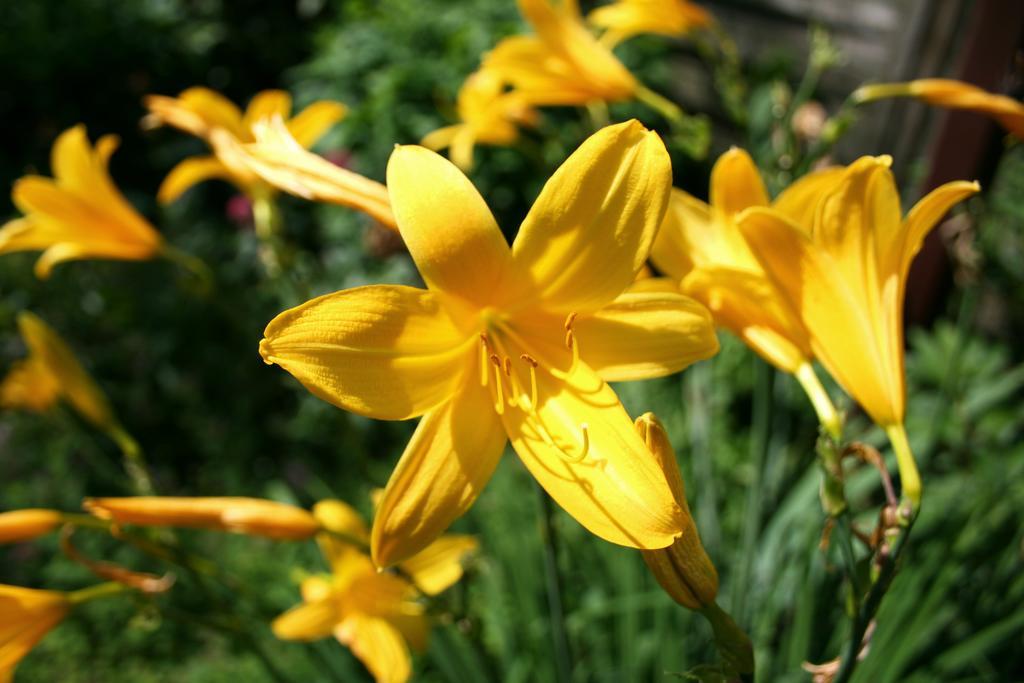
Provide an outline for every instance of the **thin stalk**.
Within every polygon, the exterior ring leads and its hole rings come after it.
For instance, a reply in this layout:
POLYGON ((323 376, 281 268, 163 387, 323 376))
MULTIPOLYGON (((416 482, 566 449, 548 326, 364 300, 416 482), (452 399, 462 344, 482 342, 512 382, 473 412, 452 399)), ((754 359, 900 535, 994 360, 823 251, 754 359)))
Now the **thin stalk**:
POLYGON ((857 571, 855 553, 854 555, 852 526, 849 511, 844 511, 843 513, 833 518, 834 524, 831 534, 831 539, 837 540, 847 576, 850 581, 854 607, 858 609, 863 589, 857 571))
POLYGON ((910 507, 910 516, 914 516, 920 506, 921 496, 921 481, 917 466, 903 424, 897 424, 884 427, 896 456, 900 476, 902 493, 909 503, 910 507))
POLYGON ((130 479, 137 495, 150 496, 155 494, 155 489, 141 448, 137 441, 119 424, 115 425, 107 430, 107 434, 118 446, 122 453, 124 468, 130 479))
POLYGON ((122 594, 131 591, 131 588, 117 581, 109 581, 91 586, 68 593, 67 598, 74 605, 79 605, 93 600, 122 594))
POLYGON ((542 510, 540 531, 544 548, 544 564, 547 595, 552 627, 552 636, 556 670, 556 679, 561 683, 568 683, 571 679, 571 656, 566 627, 562 597, 562 586, 557 564, 557 542, 553 522, 554 509, 549 496, 538 484, 536 488, 540 499, 542 510))
POLYGON ((610 117, 608 107, 606 103, 602 101, 594 101, 586 105, 586 109, 593 129, 596 132, 610 124, 610 117))
POLYGON ((850 638, 839 669, 832 683, 848 683, 854 673, 866 631, 873 620, 895 576, 899 559, 909 536, 914 521, 912 518, 901 531, 894 543, 891 551, 883 563, 878 576, 855 615, 850 638))
POLYGON ((206 296, 213 290, 214 280, 212 272, 205 262, 195 256, 170 245, 165 244, 162 249, 161 255, 168 260, 180 266, 196 278, 197 290, 201 296, 206 296))
POLYGON ((713 557, 717 555, 721 539, 715 480, 712 465, 711 440, 711 429, 712 417, 708 402, 711 367, 705 362, 694 366, 685 373, 683 380, 683 403, 689 415, 690 451, 693 455, 693 465, 700 495, 697 499, 698 517, 703 543, 709 555, 713 557))
POLYGON ((829 396, 810 363, 804 362, 797 370, 794 375, 808 397, 818 417, 819 423, 836 442, 840 442, 842 434, 842 420, 829 396))
POLYGON ((753 477, 748 484, 744 525, 737 573, 732 585, 732 611, 743 621, 748 611, 746 601, 755 552, 756 541, 760 527, 763 490, 763 478, 770 443, 773 414, 773 385, 775 372, 773 368, 754 356, 755 370, 755 382, 752 413, 752 429, 750 461, 753 467, 753 477))

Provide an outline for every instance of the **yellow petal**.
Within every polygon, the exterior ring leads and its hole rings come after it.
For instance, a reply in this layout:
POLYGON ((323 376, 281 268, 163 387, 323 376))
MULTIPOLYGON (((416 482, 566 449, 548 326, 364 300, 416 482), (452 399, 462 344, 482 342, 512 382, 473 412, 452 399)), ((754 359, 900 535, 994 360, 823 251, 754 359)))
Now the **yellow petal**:
POLYGON ((421 146, 434 151, 438 151, 447 148, 451 143, 457 132, 464 127, 464 124, 458 124, 439 128, 424 136, 420 142, 421 146))
POLYGON ((348 646, 374 677, 377 683, 403 683, 409 679, 412 673, 410 653, 400 631, 385 619, 358 614, 352 614, 335 631, 335 635, 340 642, 348 646))
POLYGON ((46 229, 45 223, 41 224, 27 217, 21 217, 7 222, 0 229, 0 253, 11 253, 21 251, 28 251, 44 249, 62 236, 57 232, 46 229))
POLYGON ((710 313, 701 303, 677 293, 638 293, 629 292, 621 295, 610 304, 590 314, 578 316, 574 328, 582 359, 606 381, 621 381, 645 379, 664 376, 680 371, 691 363, 711 357, 719 350, 710 313))
POLYGON ((468 354, 476 352, 472 336, 460 332, 449 318, 435 294, 410 287, 383 285, 354 288, 322 296, 280 314, 268 324, 259 348, 264 360, 287 370, 315 395, 344 409, 380 419, 404 419, 421 415, 451 396, 468 354))
POLYGON ((545 371, 538 371, 538 407, 534 412, 519 409, 505 410, 502 417, 514 449, 535 478, 564 509, 592 533, 611 542, 635 548, 659 548, 668 546, 683 529, 684 514, 676 503, 663 473, 634 429, 633 423, 609 386, 584 363, 579 362, 566 379, 559 379, 545 371))
POLYGON ((47 368, 60 385, 60 391, 83 417, 101 429, 108 431, 116 427, 117 423, 109 404, 102 391, 81 365, 70 348, 57 333, 39 318, 30 312, 24 311, 18 315, 19 330, 32 356, 38 358, 47 368))
POLYGON ((401 563, 400 567, 405 574, 411 577, 417 588, 428 595, 436 595, 457 582, 463 576, 463 563, 467 555, 477 550, 478 542, 474 537, 462 535, 448 535, 439 538, 414 556, 401 563))
POLYGON ((177 98, 155 95, 144 97, 144 104, 151 113, 143 123, 148 126, 164 124, 178 128, 198 137, 206 138, 213 128, 222 128, 241 139, 247 134, 242 124, 242 113, 236 105, 215 91, 204 87, 193 87, 185 90, 177 98))
POLYGON ((511 262, 510 250, 489 209, 475 187, 455 165, 426 148, 411 145, 397 147, 391 156, 387 171, 387 185, 400 232, 422 276, 430 288, 449 293, 479 305, 486 305, 496 299, 511 262))
POLYGON ((315 640, 327 637, 333 633, 340 618, 337 600, 331 597, 322 600, 306 603, 294 607, 278 617, 272 623, 271 628, 276 637, 283 640, 315 640))
POLYGON ((488 392, 480 384, 475 372, 469 372, 452 399, 424 416, 389 481, 374 522, 371 546, 374 559, 378 566, 388 566, 407 559, 429 545, 471 506, 493 473, 507 441, 503 426, 495 414, 488 392))
POLYGON ((83 507, 95 516, 122 524, 131 524, 143 526, 168 526, 222 530, 262 536, 270 538, 295 540, 311 538, 321 527, 312 514, 300 508, 270 500, 242 497, 170 497, 140 496, 120 498, 95 498, 84 501, 83 507))
POLYGON ((772 204, 773 208, 806 233, 810 234, 819 202, 843 176, 845 171, 844 167, 831 167, 807 174, 791 184, 781 192, 772 204))
POLYGON ((209 179, 220 179, 233 181, 233 175, 216 156, 212 156, 186 158, 180 162, 170 171, 161 184, 157 196, 158 201, 164 205, 174 201, 194 185, 209 179))
POLYGON ((902 422, 903 400, 903 373, 889 369, 899 360, 882 358, 891 347, 889 340, 879 339, 877 330, 882 321, 872 318, 872 310, 864 300, 864 295, 851 288, 856 285, 845 278, 839 262, 815 244, 801 230, 773 211, 755 208, 738 217, 740 228, 775 285, 797 312, 811 334, 811 346, 815 355, 843 388, 882 426, 902 422))
POLYGON ((634 282, 626 291, 627 293, 668 294, 680 294, 681 292, 677 281, 671 278, 665 277, 645 277, 634 282))
POLYGON ((380 183, 338 166, 302 147, 281 122, 274 121, 256 127, 256 143, 244 146, 240 160, 253 173, 270 185, 305 199, 331 203, 363 211, 387 227, 396 229, 394 216, 391 210, 387 189, 380 183))
POLYGON ((683 290, 709 307, 717 325, 730 330, 763 358, 784 372, 793 373, 803 364, 811 360, 810 335, 798 317, 797 311, 765 275, 723 267, 709 267, 694 270, 683 280, 683 290))
POLYGON ((770 201, 759 172, 747 151, 734 147, 719 157, 712 170, 709 197, 711 206, 723 212, 728 219, 735 214, 752 206, 767 206, 770 201))
POLYGON ((70 610, 70 605, 66 594, 54 591, 30 589, 0 584, 0 615, 4 615, 0 622, 0 680, 9 680, 16 665, 47 633, 63 620, 70 610))
POLYGON ((671 180, 671 164, 663 143, 655 132, 647 131, 639 122, 633 120, 605 128, 588 138, 549 179, 521 227, 513 247, 513 259, 538 288, 548 309, 565 312, 594 310, 611 301, 630 285, 646 261, 652 242, 665 212, 671 180))
POLYGON ((902 227, 891 244, 884 242, 879 245, 880 254, 891 254, 893 260, 882 268, 882 272, 891 272, 899 274, 900 278, 905 280, 912 260, 919 251, 927 234, 945 215, 953 206, 980 191, 980 185, 976 182, 957 181, 947 183, 933 190, 914 205, 904 220, 902 227))
POLYGON ((501 40, 485 58, 484 69, 496 73, 515 87, 527 103, 540 106, 582 105, 602 98, 580 78, 571 64, 565 59, 553 53, 548 46, 535 36, 511 36, 501 40))
POLYGON ((61 513, 55 510, 41 509, 24 509, 0 513, 0 544, 23 542, 51 532, 62 523, 61 513))
POLYGON ((311 104, 287 122, 288 129, 297 142, 307 149, 313 146, 330 128, 343 119, 347 112, 347 108, 343 103, 327 100, 321 100, 311 104))
POLYGON ((452 140, 449 151, 449 155, 452 162, 462 170, 467 172, 472 168, 474 159, 473 155, 476 138, 473 130, 469 127, 463 127, 455 136, 452 140))
POLYGON ((59 401, 61 388, 59 379, 55 376, 40 358, 30 357, 13 363, 6 375, 0 383, 0 407, 44 413, 59 401))
POLYGON ((251 130, 257 122, 278 118, 287 120, 291 112, 292 102, 290 94, 281 90, 267 90, 256 94, 250 101, 243 118, 242 124, 245 129, 251 130))
POLYGON ((351 554, 364 552, 354 542, 368 545, 369 535, 365 522, 356 510, 341 500, 322 500, 313 506, 313 515, 323 528, 335 533, 322 533, 317 535, 317 540, 323 554, 335 573, 342 571, 342 566, 348 562, 351 554))
POLYGON ((550 0, 518 0, 520 11, 534 28, 539 38, 553 54, 561 56, 571 64, 574 72, 574 80, 582 81, 592 93, 590 100, 603 100, 612 101, 631 98, 636 88, 636 80, 608 48, 598 42, 584 24, 574 3, 564 3, 560 9, 556 9, 550 0))

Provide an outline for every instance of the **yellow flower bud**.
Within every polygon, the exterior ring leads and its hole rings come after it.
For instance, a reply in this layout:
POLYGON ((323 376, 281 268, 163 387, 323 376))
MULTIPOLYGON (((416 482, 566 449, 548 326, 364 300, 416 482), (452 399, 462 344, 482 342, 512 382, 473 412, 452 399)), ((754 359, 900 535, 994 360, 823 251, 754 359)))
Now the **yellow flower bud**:
POLYGON ((43 509, 24 509, 0 513, 0 544, 21 542, 30 540, 53 531, 61 522, 61 515, 58 511, 43 509))
POLYGON ((643 559, 661 586, 676 602, 690 609, 700 610, 714 603, 718 589, 718 575, 700 540, 699 535, 686 501, 684 483, 672 448, 665 430, 653 413, 646 413, 635 420, 635 427, 660 466, 679 506, 684 512, 685 521, 682 533, 669 547, 658 550, 641 550, 643 559))
POLYGON ((119 523, 146 526, 171 526, 229 531, 284 540, 308 539, 320 530, 320 524, 312 514, 300 508, 268 500, 239 497, 204 497, 195 498, 173 497, 88 498, 83 505, 93 515, 119 523))

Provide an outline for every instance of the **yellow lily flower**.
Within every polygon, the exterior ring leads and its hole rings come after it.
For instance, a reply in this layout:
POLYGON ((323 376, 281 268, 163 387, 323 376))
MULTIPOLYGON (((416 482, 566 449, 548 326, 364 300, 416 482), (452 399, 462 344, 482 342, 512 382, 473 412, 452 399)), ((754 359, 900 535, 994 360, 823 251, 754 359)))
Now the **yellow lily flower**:
POLYGON ((31 540, 51 532, 57 528, 62 522, 62 515, 58 511, 46 509, 24 509, 0 513, 0 544, 16 543, 31 540))
POLYGON ((439 593, 460 579, 463 572, 462 559, 477 548, 475 539, 467 536, 444 536, 400 566, 401 574, 379 572, 369 557, 352 544, 337 537, 365 542, 370 535, 358 513, 341 501, 322 501, 314 507, 314 515, 327 531, 319 536, 321 547, 331 569, 331 575, 306 578, 301 587, 303 603, 277 618, 272 625, 275 636, 285 640, 315 640, 333 636, 359 658, 379 683, 401 683, 409 679, 412 670, 409 648, 425 650, 430 623, 419 597, 439 593))
POLYGON ((473 146, 478 143, 501 146, 510 145, 516 141, 519 133, 517 124, 536 125, 538 114, 519 91, 506 91, 503 79, 492 71, 480 70, 469 76, 460 88, 457 101, 457 110, 461 123, 433 131, 422 139, 421 144, 429 149, 437 151, 448 147, 451 160, 462 169, 468 171, 473 165, 473 146))
POLYGON ((912 97, 930 104, 948 108, 969 110, 985 114, 993 118, 1012 135, 1020 139, 1024 139, 1024 104, 1008 96, 990 93, 976 86, 956 80, 934 78, 911 81, 904 83, 888 83, 863 86, 853 93, 852 100, 859 104, 886 98, 899 97, 912 97))
POLYGON ((144 526, 168 526, 228 531, 277 539, 295 540, 310 538, 320 530, 320 525, 312 514, 298 507, 269 500, 241 497, 170 497, 141 496, 118 498, 93 498, 84 500, 83 507, 94 516, 121 524, 130 524, 144 526))
POLYGON ((0 682, 9 683, 12 679, 15 667, 43 637, 66 617, 73 605, 67 593, 53 591, 32 589, 0 584, 0 670, 0 682))
POLYGON ((673 449, 664 428, 653 413, 646 413, 635 420, 635 428, 663 471, 675 497, 686 518, 685 527, 682 534, 667 548, 641 551, 644 561, 663 589, 679 604, 693 610, 700 610, 715 603, 719 585, 717 572, 700 541, 699 534, 687 504, 684 484, 673 449))
POLYGON ((273 189, 243 164, 239 164, 230 152, 232 143, 241 144, 255 142, 254 129, 257 124, 279 117, 285 120, 292 137, 304 148, 312 147, 328 129, 344 117, 347 109, 342 103, 324 100, 315 102, 290 119, 292 103, 289 93, 278 90, 262 91, 253 97, 244 113, 231 102, 215 91, 202 87, 193 87, 182 92, 177 98, 155 95, 144 97, 144 104, 150 112, 142 121, 145 128, 169 125, 204 139, 212 148, 214 155, 186 158, 170 171, 157 193, 160 203, 170 203, 195 184, 213 178, 228 180, 253 199, 267 196, 273 189))
POLYGON ((43 412, 55 405, 58 399, 64 399, 85 419, 117 440, 126 436, 102 391, 81 365, 68 345, 54 330, 32 313, 25 311, 18 314, 18 323, 21 335, 29 351, 29 357, 14 366, 0 384, 0 407, 43 412))
MULTIPOLYGON (((770 206, 768 194, 754 163, 745 151, 734 148, 720 156, 712 170, 710 186, 710 205, 678 189, 673 189, 667 213, 651 252, 651 260, 661 271, 679 282, 683 292, 704 304, 711 310, 717 324, 730 330, 765 360, 781 370, 794 375, 809 397, 822 425, 837 439, 841 430, 841 420, 813 369, 810 335, 800 318, 798 311, 768 277, 738 228, 735 219, 745 208, 770 206)), ((801 226, 807 219, 807 211, 822 189, 836 177, 832 171, 809 176, 795 183, 780 195, 773 206, 801 226)))
POLYGON ((890 157, 864 157, 839 172, 838 180, 835 171, 815 204, 809 232, 774 210, 754 207, 738 217, 738 227, 777 288, 800 317, 809 332, 812 351, 843 388, 886 430, 897 456, 904 493, 916 509, 920 499, 920 479, 903 427, 905 404, 903 309, 906 281, 911 262, 927 234, 952 206, 980 190, 977 183, 960 181, 945 184, 922 198, 902 220, 899 195, 890 169, 890 157))
POLYGON ((118 145, 118 137, 111 135, 100 137, 94 149, 90 146, 85 127, 78 124, 62 133, 53 145, 51 163, 55 178, 30 175, 17 180, 12 191, 12 201, 26 216, 9 221, 0 230, 0 254, 24 251, 44 251, 35 265, 35 275, 41 279, 47 278, 55 265, 68 260, 97 258, 147 261, 163 252, 164 244, 159 234, 128 202, 112 182, 108 169, 109 158, 118 145))
POLYGON ((276 188, 308 200, 330 203, 362 211, 387 228, 397 229, 386 188, 383 184, 341 167, 308 150, 297 141, 282 119, 275 118, 256 124, 253 128, 254 142, 243 145, 224 135, 220 137, 219 154, 232 160, 232 165, 247 168, 264 182, 276 188))
POLYGON ((583 22, 576 0, 562 0, 556 7, 551 0, 518 0, 520 11, 534 29, 536 36, 517 35, 503 39, 483 60, 484 69, 498 74, 529 102, 538 105, 584 105, 596 102, 611 102, 631 99, 637 93, 637 81, 607 47, 599 43, 583 22))
POLYGON ((587 18, 590 23, 606 30, 601 40, 606 45, 613 46, 624 40, 639 34, 658 34, 672 37, 685 35, 693 30, 711 25, 714 19, 707 10, 686 0, 619 0, 611 4, 599 7, 592 11, 587 18))
POLYGON ((347 410, 380 419, 423 417, 388 484, 373 528, 371 550, 378 565, 392 565, 423 549, 469 508, 493 472, 508 439, 528 469, 555 500, 594 534, 621 545, 653 549, 669 545, 682 530, 686 518, 607 381, 667 376, 718 351, 710 317, 702 305, 678 294, 624 292, 642 267, 665 208, 671 175, 669 156, 658 136, 633 121, 605 128, 589 138, 549 180, 525 220, 511 250, 475 187, 454 165, 420 146, 397 147, 389 162, 387 183, 400 232, 429 289, 371 285, 325 295, 281 314, 268 324, 260 349, 265 362, 283 366, 317 396, 347 410))

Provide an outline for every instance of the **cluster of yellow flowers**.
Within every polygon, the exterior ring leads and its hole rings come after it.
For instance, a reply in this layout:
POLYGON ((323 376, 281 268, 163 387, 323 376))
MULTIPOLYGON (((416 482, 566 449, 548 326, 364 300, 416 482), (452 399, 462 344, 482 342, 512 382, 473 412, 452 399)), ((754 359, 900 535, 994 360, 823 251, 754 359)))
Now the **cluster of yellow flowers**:
MULTIPOLYGON (((311 512, 270 501, 239 498, 135 498, 86 500, 85 507, 100 524, 187 527, 241 532, 281 540, 317 539, 332 573, 302 581, 302 604, 275 620, 272 630, 283 640, 334 637, 352 649, 378 681, 405 681, 411 674, 409 647, 422 648, 429 625, 422 600, 457 582, 476 539, 442 534, 476 501, 509 443, 536 481, 577 521, 603 540, 638 549, 661 585, 681 605, 704 612, 716 611, 717 572, 701 544, 669 439, 653 414, 632 421, 608 382, 667 376, 718 352, 715 327, 727 328, 773 366, 794 376, 805 390, 828 437, 839 444, 843 421, 812 368, 815 360, 887 432, 897 458, 907 520, 920 505, 921 483, 903 424, 905 403, 902 309, 909 266, 927 234, 951 207, 979 190, 977 183, 955 181, 932 191, 903 216, 888 156, 870 157, 805 175, 772 200, 749 154, 737 148, 722 154, 712 170, 709 204, 673 187, 670 158, 660 137, 634 120, 605 127, 586 140, 548 180, 509 246, 485 202, 462 170, 472 166, 474 143, 507 145, 539 118, 537 107, 623 101, 643 90, 611 48, 636 33, 682 34, 712 22, 708 13, 684 1, 620 0, 589 15, 600 36, 585 25, 575 1, 518 0, 535 34, 507 37, 489 53, 458 95, 459 123, 428 134, 422 145, 397 146, 388 163, 386 186, 330 163, 307 150, 347 112, 343 104, 321 100, 291 118, 291 98, 279 90, 254 96, 245 112, 205 87, 146 99, 146 126, 170 125, 206 140, 213 155, 185 159, 170 172, 159 191, 160 202, 172 201, 197 182, 217 177, 234 183, 260 210, 279 191, 359 209, 400 234, 427 287, 378 284, 335 292, 282 312, 268 324, 258 349, 266 363, 281 366, 318 397, 348 411, 383 420, 422 419, 383 491, 370 529, 349 505, 323 500, 311 512), (642 277, 649 260, 662 276, 642 277), (432 151, 448 147, 454 164, 432 151)), ((44 279, 56 264, 75 259, 190 259, 173 249, 115 188, 107 169, 117 139, 107 135, 91 147, 83 126, 75 126, 53 144, 53 179, 30 176, 17 181, 12 198, 24 215, 0 228, 0 253, 41 249, 35 272, 44 279)), ((0 382, 0 407, 45 411, 62 399, 121 445, 128 458, 138 451, 102 393, 55 331, 27 311, 18 320, 29 354, 0 382)), ((77 604, 121 590, 101 585, 69 593, 0 586, 0 678, 77 604)), ((1021 105, 951 81, 866 86, 854 96, 859 102, 900 95, 989 112, 1018 136, 1024 128, 1021 105)), ((28 540, 82 520, 50 509, 0 513, 0 543, 28 540)), ((733 658, 742 673, 754 667, 737 642, 733 658)))

